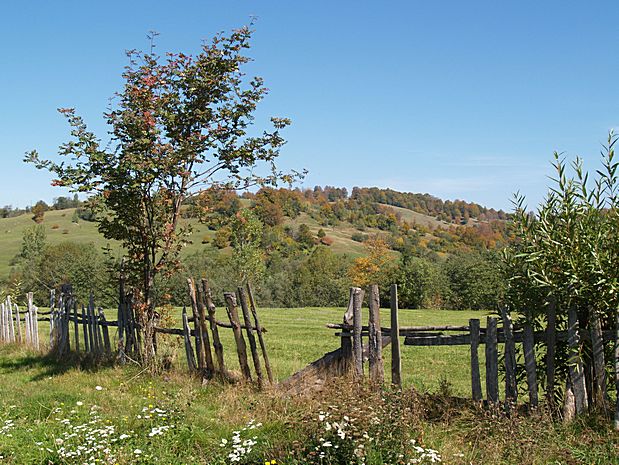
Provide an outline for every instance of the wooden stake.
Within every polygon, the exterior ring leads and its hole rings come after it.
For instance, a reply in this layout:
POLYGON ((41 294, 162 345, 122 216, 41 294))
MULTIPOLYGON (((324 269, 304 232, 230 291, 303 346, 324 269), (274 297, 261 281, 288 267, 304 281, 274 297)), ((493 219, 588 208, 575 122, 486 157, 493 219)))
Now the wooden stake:
POLYGON ((242 287, 238 287, 238 293, 243 315, 243 320, 245 325, 253 362, 258 382, 259 389, 262 389, 264 384, 262 369, 257 349, 256 341, 252 329, 252 323, 244 289, 242 287))
POLYGON ((234 293, 226 292, 224 295, 227 305, 227 311, 230 322, 231 323, 236 344, 239 363, 243 376, 246 380, 251 381, 251 374, 248 362, 246 345, 241 330, 239 318, 236 303, 236 298, 234 293))
POLYGON ((527 376, 527 381, 529 397, 529 403, 532 407, 536 407, 538 404, 537 371, 535 349, 534 332, 532 324, 532 317, 530 312, 526 312, 526 319, 523 330, 523 348, 525 364, 525 368, 527 376))
POLYGON ((99 306, 98 311, 99 316, 100 326, 102 331, 104 347, 107 354, 111 354, 111 344, 109 335, 109 331, 103 309, 99 306))
POLYGON ((590 331, 591 333, 592 353, 594 373, 593 388, 593 394, 592 398, 594 403, 601 411, 605 411, 606 407, 607 390, 606 369, 602 329, 600 316, 596 310, 592 308, 590 313, 591 317, 590 323, 591 327, 590 331))
POLYGON ((370 378, 372 382, 378 385, 382 385, 384 381, 384 368, 382 352, 382 334, 380 322, 380 298, 378 285, 373 284, 370 288, 369 297, 369 359, 368 357, 370 378))
POLYGON ((390 291, 391 321, 391 332, 392 360, 391 373, 392 385, 402 388, 401 369, 401 351, 399 333, 399 317, 398 313, 399 309, 398 300, 398 291, 397 284, 392 284, 390 291))
POLYGON ((580 339, 578 318, 576 309, 572 304, 568 311, 568 343, 570 351, 570 355, 568 363, 568 368, 574 394, 576 411, 577 415, 585 412, 588 408, 588 404, 583 365, 580 353, 580 339))
POLYGON ((256 330, 262 353, 265 366, 270 384, 274 384, 274 379, 265 343, 262 332, 262 328, 259 321, 255 301, 252 290, 251 285, 247 282, 247 290, 249 301, 250 306, 253 317, 256 330))
POLYGON ((497 319, 492 317, 487 317, 487 326, 485 340, 486 345, 485 349, 486 359, 486 395, 488 402, 495 403, 499 401, 498 380, 498 360, 497 337, 497 319))
POLYGON ((206 304, 210 329, 213 336, 213 346, 217 360, 218 366, 221 373, 225 376, 226 374, 226 370, 224 358, 223 347, 219 335, 216 318, 216 308, 213 302, 212 297, 211 290, 207 280, 202 278, 202 294, 206 304))
POLYGON ((200 320, 198 310, 198 306, 194 281, 192 278, 187 278, 188 287, 191 306, 193 318, 195 342, 196 347, 198 370, 205 370, 205 356, 203 346, 202 333, 200 325, 200 320))
POLYGON ((480 338, 480 319, 469 319, 470 337, 471 341, 470 345, 471 355, 471 376, 472 396, 473 400, 478 401, 482 400, 482 392, 480 374, 478 349, 480 338))
POLYGON ((516 402, 517 400, 516 362, 515 351, 515 344, 513 334, 513 326, 511 318, 506 307, 502 305, 501 312, 503 324, 503 330, 505 338, 504 350, 505 376, 505 396, 506 402, 516 402))
POLYGON ((555 364, 556 342, 556 301, 553 297, 549 303, 547 313, 546 342, 547 349, 545 358, 546 366, 546 398, 548 403, 551 407, 555 405, 555 364))
POLYGON ((193 349, 191 345, 191 337, 189 324, 187 316, 186 308, 183 306, 182 314, 183 332, 184 342, 187 360, 189 372, 193 372, 196 370, 196 366, 193 349))
POLYGON ((362 314, 361 312, 363 295, 361 289, 357 288, 354 288, 353 293, 353 350, 355 373, 358 377, 363 378, 363 361, 362 330, 362 314))

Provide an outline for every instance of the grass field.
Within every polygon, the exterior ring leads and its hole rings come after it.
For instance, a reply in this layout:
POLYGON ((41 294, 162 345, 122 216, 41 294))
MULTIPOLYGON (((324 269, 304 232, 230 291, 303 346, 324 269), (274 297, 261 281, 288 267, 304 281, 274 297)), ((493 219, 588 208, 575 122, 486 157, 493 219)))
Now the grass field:
MULTIPOLYGON (((344 384, 321 398, 285 398, 274 392, 257 393, 251 386, 211 384, 205 387, 187 375, 179 339, 169 337, 165 352, 177 350, 176 369, 154 377, 136 365, 120 367, 112 364, 94 365, 87 360, 72 356, 56 360, 14 345, 0 346, 0 463, 21 464, 119 463, 220 464, 230 463, 261 464, 274 459, 280 464, 327 463, 351 463, 334 458, 317 461, 294 454, 325 434, 313 425, 321 409, 356 406, 350 410, 363 419, 363 411, 379 405, 400 412, 383 426, 381 431, 393 427, 401 433, 402 425, 394 424, 413 404, 402 410, 402 400, 393 401, 392 395, 354 394, 360 388, 353 384, 344 384), (221 447, 222 437, 232 441, 233 434, 252 419, 264 425, 238 433, 256 435, 256 445, 236 462, 231 462, 229 446, 221 447)), ((448 398, 431 395, 422 399, 405 389, 405 401, 417 405, 404 426, 404 433, 426 447, 437 449, 445 463, 467 464, 472 463, 619 463, 619 436, 611 431, 608 422, 590 416, 568 426, 550 422, 543 414, 523 417, 481 412, 469 405, 454 407, 448 398)), ((323 325, 341 320, 343 309, 260 309, 261 320, 267 329, 266 340, 277 378, 283 379, 339 344, 339 340, 323 325)), ((423 391, 437 391, 442 378, 452 384, 454 393, 469 396, 468 347, 403 347, 403 369, 405 385, 423 391)), ((418 311, 404 310, 401 314, 402 325, 433 324, 463 324, 472 316, 483 317, 482 312, 418 311)), ((233 368, 239 366, 233 351, 231 330, 222 330, 228 365, 233 368)), ((368 464, 394 463, 379 453, 381 445, 374 443, 365 459, 368 464)), ((42 322, 41 330, 43 337, 47 325, 42 322)), ((384 358, 390 359, 388 347, 384 358)))

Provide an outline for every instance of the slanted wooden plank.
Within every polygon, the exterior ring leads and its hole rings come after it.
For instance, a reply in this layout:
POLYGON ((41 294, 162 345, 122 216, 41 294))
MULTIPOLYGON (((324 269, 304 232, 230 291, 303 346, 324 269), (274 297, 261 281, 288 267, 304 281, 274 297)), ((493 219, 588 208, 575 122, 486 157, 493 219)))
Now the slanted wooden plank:
POLYGON ((353 354, 355 373, 359 378, 363 377, 363 349, 361 331, 362 333, 362 303, 363 295, 361 289, 357 288, 354 288, 353 293, 353 354))
POLYGON ((193 373, 196 369, 196 364, 193 349, 191 343, 191 339, 189 323, 187 317, 186 307, 183 307, 182 314, 183 333, 184 343, 187 361, 189 371, 193 373))
POLYGON ((264 338, 262 332, 262 328, 259 322, 255 301, 251 285, 247 282, 247 290, 249 301, 250 306, 254 321, 260 345, 267 374, 270 384, 274 384, 274 379, 271 366, 268 355, 264 338))
POLYGON ((487 317, 486 344, 485 348, 486 362, 486 392, 487 402, 496 403, 499 401, 498 378, 498 358, 497 335, 497 319, 493 317, 487 317))
POLYGON ((513 324, 508 310, 505 306, 501 306, 501 313, 503 324, 503 330, 505 339, 504 350, 505 376, 505 397, 507 402, 517 402, 516 364, 515 349, 515 344, 513 334, 513 324))
POLYGON ((580 342, 579 325, 577 311, 573 304, 568 308, 568 344, 570 352, 568 363, 568 368, 570 377, 575 400, 575 407, 577 415, 585 412, 588 408, 588 403, 585 380, 584 369, 580 352, 580 342))
POLYGON ((237 287, 238 295, 242 311, 244 323, 245 323, 247 337, 249 344, 252 358, 259 388, 262 389, 264 385, 264 381, 261 363, 257 349, 257 345, 253 331, 249 307, 247 301, 245 290, 241 287, 237 287))
POLYGON ((337 326, 344 327, 349 327, 351 334, 347 336, 342 336, 341 339, 342 366, 346 369, 350 369, 354 366, 353 345, 352 341, 353 309, 353 300, 354 288, 350 288, 348 305, 343 317, 343 324, 337 326))
POLYGON ((205 366, 208 377, 212 377, 215 371, 214 363, 212 353, 210 339, 207 325, 206 306, 203 294, 199 286, 196 286, 197 301, 198 309, 199 324, 205 360, 205 366))
POLYGON ((100 326, 102 333, 104 349, 107 354, 111 354, 111 345, 107 323, 103 309, 99 306, 98 312, 99 316, 100 326))
POLYGON ((382 385, 384 381, 384 368, 382 350, 382 335, 380 323, 380 302, 379 289, 377 285, 370 286, 369 299, 369 341, 368 345, 369 351, 369 358, 368 356, 370 380, 377 385, 382 385))
POLYGON ((480 375, 479 358, 478 351, 480 336, 480 319, 469 319, 470 337, 471 365, 471 376, 472 396, 473 400, 478 401, 482 400, 482 392, 480 375))
POLYGON ((400 332, 399 323, 399 318, 398 291, 397 284, 392 284, 390 291, 391 323, 390 333, 391 335, 392 362, 391 373, 392 385, 397 386, 401 388, 402 384, 401 371, 401 355, 400 340, 399 336, 400 332))
POLYGON ((195 336, 195 342, 197 358, 197 366, 199 370, 204 370, 206 365, 205 362, 205 356, 203 347, 202 334, 201 334, 197 299, 195 286, 193 278, 187 278, 187 282, 193 319, 195 336))
POLYGON ((203 278, 201 282, 202 286, 202 294, 207 308, 209 324, 213 338, 213 346, 217 360, 218 367, 222 375, 226 376, 226 370, 224 358, 223 347, 219 335, 216 317, 216 308, 212 298, 211 290, 207 280, 203 278))
POLYGON ((232 326, 234 336, 236 344, 239 363, 243 377, 248 381, 252 380, 251 373, 248 362, 246 345, 241 331, 241 327, 237 307, 236 297, 235 297, 234 293, 226 292, 224 295, 227 305, 226 307, 229 319, 232 326))

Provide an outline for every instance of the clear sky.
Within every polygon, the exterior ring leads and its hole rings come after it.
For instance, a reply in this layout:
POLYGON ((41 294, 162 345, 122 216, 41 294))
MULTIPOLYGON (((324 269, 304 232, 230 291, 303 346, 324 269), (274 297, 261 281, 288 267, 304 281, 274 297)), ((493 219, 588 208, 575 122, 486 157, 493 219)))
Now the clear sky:
POLYGON ((149 30, 159 31, 158 51, 197 52, 202 40, 248 23, 253 15, 258 17, 251 55, 255 60, 249 71, 263 77, 271 92, 262 105, 259 116, 289 116, 293 121, 281 159, 281 166, 310 170, 303 187, 321 185, 390 187, 402 191, 425 192, 447 199, 464 199, 497 208, 510 208, 510 196, 518 189, 528 196, 531 207, 541 199, 548 185, 549 163, 553 150, 584 156, 589 167, 596 168, 600 146, 610 129, 619 125, 618 49, 619 41, 619 2, 543 1, 496 2, 464 1, 209 1, 64 1, 32 0, 25 2, 0 2, 0 87, 2 107, 0 114, 0 204, 23 206, 64 194, 49 185, 50 177, 21 162, 25 151, 36 148, 45 156, 55 156, 57 146, 67 139, 68 128, 56 108, 74 106, 93 130, 104 133, 101 115, 113 93, 120 89, 126 49, 147 47, 146 35, 149 30))

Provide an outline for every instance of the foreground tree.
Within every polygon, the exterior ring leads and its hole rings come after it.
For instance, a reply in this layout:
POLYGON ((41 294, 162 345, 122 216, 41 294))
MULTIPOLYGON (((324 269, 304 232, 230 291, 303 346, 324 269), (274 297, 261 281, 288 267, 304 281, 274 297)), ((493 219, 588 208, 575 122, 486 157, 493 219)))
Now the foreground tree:
POLYGON ((70 124, 73 139, 60 147, 61 162, 41 159, 36 151, 27 154, 25 161, 56 174, 52 184, 95 195, 99 230, 106 238, 119 241, 125 249, 127 273, 134 278, 134 285, 138 292, 139 309, 144 332, 144 356, 146 363, 153 360, 155 348, 153 339, 157 318, 154 285, 156 276, 174 271, 178 264, 178 255, 189 232, 187 225, 180 225, 181 211, 186 200, 207 188, 241 189, 253 185, 276 185, 278 181, 290 182, 300 174, 279 172, 274 163, 284 142, 279 131, 290 123, 287 119, 272 118, 273 130, 254 137, 248 134, 256 107, 267 91, 260 78, 246 79, 240 68, 250 60, 242 53, 249 48, 251 30, 243 27, 227 36, 217 35, 196 57, 174 52, 162 58, 154 53, 152 42, 150 53, 128 51, 129 63, 124 74, 125 87, 117 96, 117 106, 103 116, 110 128, 111 141, 103 144, 72 109, 60 109, 70 124), (266 165, 262 176, 255 174, 260 165, 266 165))

